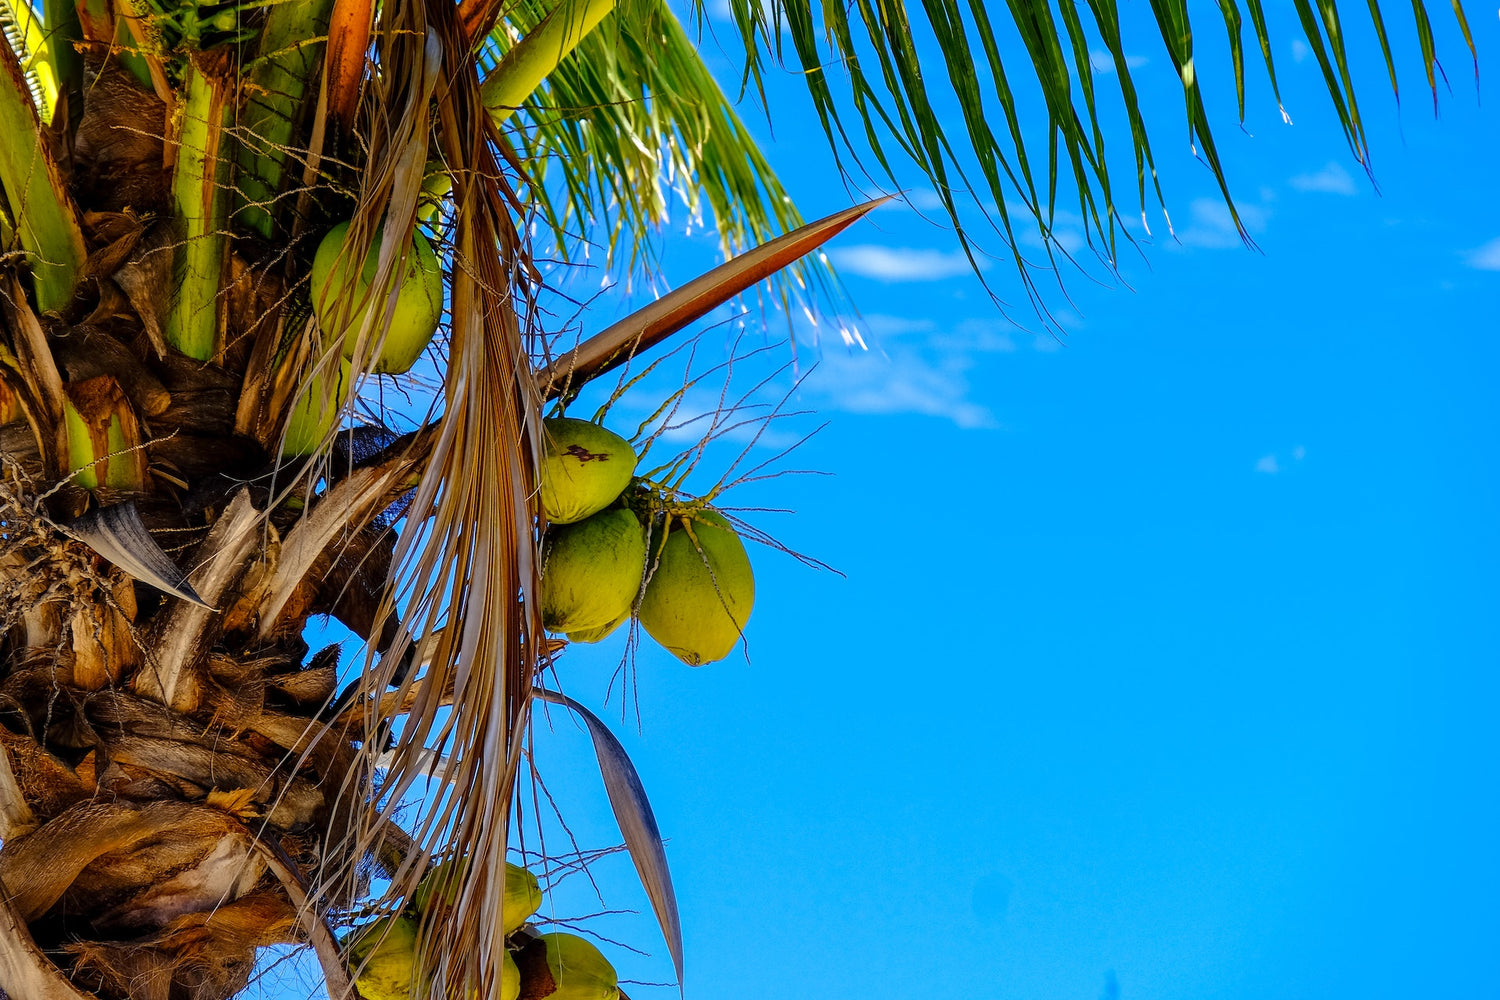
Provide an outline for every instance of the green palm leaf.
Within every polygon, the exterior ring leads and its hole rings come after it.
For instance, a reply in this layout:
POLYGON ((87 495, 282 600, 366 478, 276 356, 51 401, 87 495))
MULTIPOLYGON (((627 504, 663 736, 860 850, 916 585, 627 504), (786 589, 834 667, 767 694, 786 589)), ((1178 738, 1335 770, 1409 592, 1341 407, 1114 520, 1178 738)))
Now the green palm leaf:
MULTIPOLYGON (((773 170, 709 71, 679 21, 661 0, 627 0, 579 43, 524 104, 523 123, 512 138, 527 166, 536 208, 565 252, 595 219, 607 219, 604 237, 611 258, 622 257, 632 265, 649 258, 649 235, 668 218, 675 184, 693 218, 707 210, 726 252, 744 249, 802 224, 773 170)), ((522 0, 505 8, 508 21, 492 31, 480 56, 486 69, 496 66, 512 46, 508 32, 529 33, 553 6, 538 0, 522 0)))
MULTIPOLYGON (((974 251, 958 209, 963 194, 991 203, 1006 243, 1014 250, 1014 233, 1007 206, 1019 199, 1035 216, 1039 233, 1051 246, 1049 221, 1058 207, 1060 175, 1069 180, 1093 244, 1111 261, 1115 260, 1122 208, 1115 197, 1098 108, 1098 89, 1104 85, 1091 66, 1089 38, 1098 38, 1113 63, 1113 79, 1129 120, 1139 208, 1146 208, 1148 174, 1156 201, 1161 201, 1149 138, 1138 106, 1116 0, 1005 1, 1005 9, 1025 48, 1024 58, 1005 55, 983 0, 970 0, 966 11, 954 0, 924 0, 911 8, 926 24, 909 21, 908 6, 898 0, 858 0, 846 5, 794 0, 768 5, 749 0, 729 0, 733 17, 747 52, 746 76, 759 94, 767 56, 781 57, 783 30, 789 37, 824 130, 836 152, 858 161, 871 154, 893 187, 901 185, 887 148, 897 146, 932 182, 967 252, 974 251), (1046 140, 1023 139, 1011 77, 1033 76, 1046 105, 1046 140), (942 83, 912 42, 914 33, 931 33, 947 75, 942 83), (961 112, 967 149, 957 147, 957 130, 941 119, 937 107, 953 99, 961 112), (869 145, 865 151, 849 140, 851 114, 869 145), (987 85, 975 73, 976 56, 982 52, 991 80, 987 85), (1008 127, 1002 139, 990 125, 1003 119, 1008 127)), ((1320 67, 1336 113, 1356 159, 1368 164, 1368 147, 1341 21, 1335 0, 1293 0, 1300 27, 1320 67)), ((1150 0, 1150 9, 1184 93, 1184 114, 1193 146, 1215 176, 1227 203, 1234 207, 1194 66, 1193 27, 1185 0, 1150 0)), ((1244 117, 1244 63, 1241 3, 1221 0, 1218 7, 1229 38, 1240 117, 1244 117)), ((1436 48, 1424 2, 1413 0, 1420 56, 1430 86, 1435 88, 1436 48)), ((1260 0, 1245 0, 1269 80, 1278 96, 1270 35, 1260 0)), ((1393 91, 1397 88, 1395 62, 1379 3, 1369 0, 1368 10, 1393 91)), ((1461 3, 1453 0, 1454 17, 1472 54, 1473 45, 1461 3)), ((1022 281, 1031 288, 1025 261, 1013 253, 1022 281)))

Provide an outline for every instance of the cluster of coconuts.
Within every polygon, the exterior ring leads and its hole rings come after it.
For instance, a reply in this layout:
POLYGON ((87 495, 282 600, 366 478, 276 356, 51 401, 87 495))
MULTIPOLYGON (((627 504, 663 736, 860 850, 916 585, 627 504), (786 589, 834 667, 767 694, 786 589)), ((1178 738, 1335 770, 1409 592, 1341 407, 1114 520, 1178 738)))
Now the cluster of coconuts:
POLYGON ((561 416, 544 420, 545 454, 541 472, 541 503, 549 523, 543 550, 541 602, 544 627, 579 642, 598 642, 636 614, 650 637, 691 666, 724 659, 738 643, 754 602, 754 580, 746 548, 726 518, 710 507, 667 511, 634 476, 637 456, 626 439, 595 423, 561 416))
MULTIPOLYGON (((616 972, 600 951, 586 939, 569 933, 517 934, 542 903, 539 881, 525 868, 507 863, 501 919, 508 946, 502 961, 501 1000, 517 1000, 525 984, 527 997, 537 1000, 617 1000, 620 996, 616 972)), ((346 958, 360 993, 368 1000, 406 1000, 427 993, 429 984, 419 981, 417 958, 422 920, 455 903, 459 880, 465 872, 466 860, 441 863, 421 881, 403 912, 372 921, 352 933, 345 941, 346 958)))
MULTIPOLYGON (((335 225, 320 242, 311 267, 311 301, 325 344, 340 343, 342 359, 336 368, 330 365, 315 371, 294 405, 281 451, 288 456, 308 455, 316 450, 339 418, 351 387, 351 362, 360 332, 375 311, 371 331, 378 329, 387 304, 384 296, 371 296, 382 242, 374 240, 356 274, 355 255, 347 249, 350 222, 335 225), (339 305, 340 299, 352 304, 347 308, 339 305)), ((439 327, 443 303, 443 278, 440 263, 431 243, 419 232, 413 232, 396 285, 396 300, 391 320, 370 371, 394 375, 407 372, 425 350, 439 327)))

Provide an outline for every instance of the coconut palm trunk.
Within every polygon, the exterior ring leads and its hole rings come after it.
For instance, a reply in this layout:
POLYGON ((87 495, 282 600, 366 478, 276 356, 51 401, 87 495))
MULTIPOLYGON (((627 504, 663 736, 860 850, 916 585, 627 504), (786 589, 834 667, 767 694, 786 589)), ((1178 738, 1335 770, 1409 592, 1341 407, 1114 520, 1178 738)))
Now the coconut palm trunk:
MULTIPOLYGON (((436 995, 499 995, 505 845, 532 684, 560 650, 543 632, 535 598, 543 521, 536 499, 542 409, 804 255, 870 210, 872 203, 804 228, 675 18, 658 3, 464 0, 354 0, 169 6, 152 0, 0 0, 0 803, 0 997, 221 1000, 244 990, 261 947, 311 943, 335 996, 353 995, 334 931, 366 899, 372 863, 404 894, 441 850, 470 859, 452 908, 425 928, 448 946, 423 955, 436 995), (668 208, 662 178, 683 178, 735 250, 792 229, 564 354, 542 334, 528 309, 538 280, 518 223, 538 221, 561 239, 602 213, 602 237, 621 260, 649 260, 644 236, 668 208), (444 323, 432 349, 443 388, 401 427, 350 419, 351 401, 384 370, 404 326, 403 277, 422 255, 416 233, 439 248, 444 323), (430 770, 435 746, 444 747, 448 796, 423 804, 410 832, 395 827, 392 810, 430 770), (309 282, 324 233, 347 221, 339 281, 309 282), (362 648, 309 648, 308 623, 333 617, 366 643, 362 648)), ((956 224, 960 180, 921 81, 901 6, 858 7, 884 67, 894 118, 858 68, 850 26, 836 4, 821 42, 805 1, 782 12, 830 137, 842 134, 822 68, 830 44, 850 66, 859 115, 886 127, 935 183, 956 224)), ((1070 1, 1057 25, 1045 4, 1011 4, 1098 239, 1112 250, 1117 218, 1093 117, 1086 44, 1063 51, 1079 15, 1070 1), (1068 87, 1070 58, 1088 87, 1083 118, 1068 87)), ((1028 166, 986 129, 969 59, 948 66, 1001 216, 1009 194, 1045 219, 1057 189, 1040 199, 1028 166)), ((1150 164, 1113 3, 1089 3, 1131 116, 1136 161, 1150 164)), ((1355 150, 1364 143, 1340 39, 1322 61, 1355 150)), ((734 13, 758 76, 767 7, 735 0, 734 13)), ((1156 9, 1175 66, 1192 65, 1185 10, 1156 9)), ((1190 121, 1211 167, 1220 171, 1192 74, 1185 75, 1190 121)), ((962 29, 939 39, 950 55, 968 51, 962 29)), ((995 58, 988 21, 978 20, 980 50, 995 58)), ((1422 50, 1431 79, 1430 26, 1422 50)))

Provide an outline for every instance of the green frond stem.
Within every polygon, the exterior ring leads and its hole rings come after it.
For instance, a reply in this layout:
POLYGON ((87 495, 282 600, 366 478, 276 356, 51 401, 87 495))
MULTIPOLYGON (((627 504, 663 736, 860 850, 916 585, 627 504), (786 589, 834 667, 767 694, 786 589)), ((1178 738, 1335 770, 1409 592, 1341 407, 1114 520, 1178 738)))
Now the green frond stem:
POLYGON ((57 78, 50 59, 46 33, 40 19, 26 0, 0 0, 0 28, 20 61, 40 117, 43 122, 50 123, 57 104, 58 94, 57 78))
POLYGON ((308 83, 322 60, 333 0, 276 0, 268 10, 258 49, 258 57, 248 68, 245 87, 249 94, 240 123, 244 140, 238 152, 238 173, 235 194, 237 219, 268 240, 274 233, 274 201, 280 192, 288 150, 308 94, 308 83))
POLYGON ((526 36, 509 49, 496 67, 486 77, 480 89, 483 105, 497 125, 508 119, 615 6, 615 0, 561 0, 526 36))
POLYGON ((62 182, 21 65, 7 42, 0 38, 0 185, 4 190, 20 246, 29 259, 38 307, 43 312, 62 309, 72 300, 74 289, 87 253, 76 212, 62 182))
POLYGON ((227 207, 226 186, 230 163, 225 137, 233 110, 232 84, 220 77, 210 58, 199 56, 190 64, 178 127, 178 148, 172 190, 183 241, 177 250, 176 299, 167 324, 166 339, 182 353, 202 361, 210 360, 216 352, 219 323, 218 297, 224 260, 227 207))
POLYGON ((68 387, 68 397, 64 405, 64 419, 68 441, 68 469, 75 483, 91 490, 103 485, 117 489, 138 491, 144 488, 146 471, 139 424, 121 388, 112 377, 99 376, 68 387))

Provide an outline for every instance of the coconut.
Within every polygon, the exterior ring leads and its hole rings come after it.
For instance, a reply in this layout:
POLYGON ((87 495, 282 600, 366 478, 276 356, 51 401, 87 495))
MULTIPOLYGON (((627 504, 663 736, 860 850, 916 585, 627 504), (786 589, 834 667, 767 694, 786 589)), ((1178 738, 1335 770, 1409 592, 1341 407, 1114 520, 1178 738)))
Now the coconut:
POLYGON ((716 511, 709 508, 668 519, 666 535, 637 611, 642 625, 655 640, 691 667, 723 659, 734 647, 750 614, 754 598, 754 581, 750 561, 741 540, 727 520, 716 511))
POLYGON ((285 456, 305 456, 315 452, 338 422, 351 388, 352 377, 350 361, 341 358, 337 370, 327 365, 312 373, 294 405, 282 443, 281 454, 285 456))
MULTIPOLYGON (((428 345, 438 327, 443 305, 443 282, 440 264, 428 240, 414 231, 399 278, 397 300, 389 327, 382 338, 377 324, 368 335, 381 348, 371 371, 398 374, 408 371, 428 345)), ((326 338, 341 340, 343 355, 351 358, 359 331, 370 309, 376 309, 376 323, 384 315, 385 301, 368 302, 378 263, 380 244, 378 239, 370 246, 357 282, 352 282, 352 254, 344 252, 350 225, 346 221, 332 228, 318 246, 311 269, 311 296, 320 327, 326 338), (337 303, 342 295, 352 295, 352 309, 341 309, 337 303)))
MULTIPOLYGON (((541 905, 542 898, 538 879, 525 868, 507 862, 504 894, 502 901, 502 932, 508 935, 520 928, 541 905)), ((468 858, 448 860, 434 868, 419 884, 411 898, 412 905, 424 913, 435 906, 451 907, 455 904, 460 884, 468 869, 468 858)))
POLYGON ((539 935, 538 941, 545 947, 546 963, 555 987, 554 991, 544 995, 547 1000, 616 1000, 620 996, 616 971, 599 950, 587 940, 574 934, 556 932, 539 935))
POLYGON ((541 471, 541 501, 547 520, 557 524, 568 524, 580 521, 613 503, 629 483, 638 459, 628 441, 608 429, 588 421, 561 417, 543 420, 545 454, 541 471))
POLYGON ((520 993, 520 976, 519 967, 508 950, 504 955, 502 962, 501 979, 501 1000, 518 1000, 520 993))
POLYGON ((418 972, 416 967, 417 923, 411 917, 391 916, 379 919, 359 929, 346 940, 346 954, 350 969, 356 976, 355 983, 366 1000, 409 1000, 419 992, 418 972))
POLYGON ((443 202, 452 191, 452 178, 440 161, 432 160, 426 163, 417 212, 418 219, 431 227, 441 220, 443 202))
POLYGON ((618 618, 603 627, 592 629, 583 629, 567 632, 567 637, 570 642, 593 643, 601 641, 630 619, 630 609, 628 608, 618 618))
POLYGON ((591 633, 616 626, 629 616, 644 571, 646 547, 639 521, 629 509, 613 509, 599 512, 577 523, 551 526, 544 549, 541 583, 542 623, 551 631, 569 633, 591 633))

